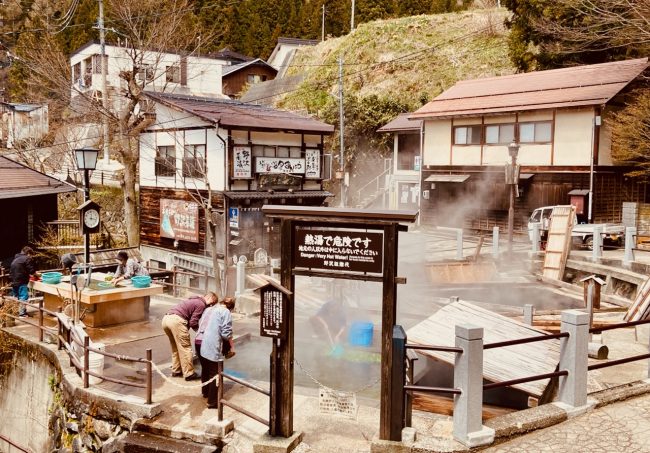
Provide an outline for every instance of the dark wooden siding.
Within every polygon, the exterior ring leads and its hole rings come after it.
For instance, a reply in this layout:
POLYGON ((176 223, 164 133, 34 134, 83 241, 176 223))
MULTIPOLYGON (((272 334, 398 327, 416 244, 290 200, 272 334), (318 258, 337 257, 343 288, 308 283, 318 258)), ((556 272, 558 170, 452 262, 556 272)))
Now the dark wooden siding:
POLYGON ((262 78, 266 76, 266 80, 273 80, 276 75, 276 71, 265 66, 250 66, 234 73, 224 76, 222 80, 222 90, 225 95, 238 97, 244 87, 248 82, 248 75, 258 75, 262 78))
MULTIPOLYGON (((160 199, 173 199, 189 201, 194 201, 190 195, 185 190, 164 189, 160 188, 140 187, 140 240, 141 244, 157 246, 169 249, 192 254, 202 255, 206 252, 205 247, 205 239, 206 233, 205 216, 203 210, 199 208, 199 243, 184 241, 179 241, 179 247, 175 249, 173 243, 174 239, 160 237, 160 199)), ((223 196, 220 192, 212 195, 212 203, 215 208, 221 210, 223 209, 223 196)), ((208 247, 208 255, 211 249, 208 247)), ((207 196, 207 193, 202 194, 207 196)))

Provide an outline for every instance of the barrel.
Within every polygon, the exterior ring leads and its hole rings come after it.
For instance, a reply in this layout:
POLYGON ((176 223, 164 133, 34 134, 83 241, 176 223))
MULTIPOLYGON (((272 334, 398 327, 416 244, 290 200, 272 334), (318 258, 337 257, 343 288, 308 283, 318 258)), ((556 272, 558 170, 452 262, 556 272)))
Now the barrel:
POLYGON ((350 345, 355 346, 372 346, 374 324, 370 322, 353 322, 349 330, 348 340, 350 345))

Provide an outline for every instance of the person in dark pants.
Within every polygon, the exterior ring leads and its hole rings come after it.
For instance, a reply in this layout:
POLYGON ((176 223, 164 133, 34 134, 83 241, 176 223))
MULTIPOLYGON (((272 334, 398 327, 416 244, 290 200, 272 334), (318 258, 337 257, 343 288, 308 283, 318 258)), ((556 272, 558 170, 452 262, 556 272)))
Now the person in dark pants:
MULTIPOLYGON (((29 296, 28 288, 28 284, 31 276, 35 275, 36 271, 32 259, 33 251, 30 247, 26 246, 14 257, 10 267, 10 271, 11 285, 14 297, 22 301, 27 301, 29 296)), ((20 303, 19 312, 19 317, 28 317, 27 312, 26 305, 20 303)))
POLYGON ((193 296, 188 299, 183 301, 171 309, 162 317, 162 326, 164 331, 168 337, 172 351, 172 377, 178 377, 183 376, 187 381, 200 378, 195 372, 192 360, 192 350, 189 329, 198 330, 200 318, 206 308, 216 303, 218 299, 214 292, 209 292, 204 296, 193 296))
MULTIPOLYGON (((209 380, 208 373, 209 364, 205 358, 201 356, 200 352, 204 334, 215 306, 210 306, 205 309, 201 317, 195 340, 195 349, 201 365, 201 381, 203 385, 209 380)), ((222 353, 227 359, 235 355, 235 354, 232 342, 232 338, 222 344, 222 353)), ((223 299, 220 303, 230 310, 234 309, 235 299, 228 297, 223 299)), ((201 387, 202 395, 204 398, 208 398, 208 389, 205 385, 201 387)))
MULTIPOLYGON (((231 355, 234 351, 232 339, 233 336, 231 311, 234 309, 235 303, 233 299, 224 299, 224 304, 220 304, 215 307, 211 315, 203 336, 200 353, 204 360, 203 363, 206 369, 205 380, 209 381, 215 377, 219 370, 219 363, 224 361, 223 347, 224 343, 230 344, 231 355)), ((216 380, 212 380, 207 386, 208 408, 218 408, 217 385, 216 380)))

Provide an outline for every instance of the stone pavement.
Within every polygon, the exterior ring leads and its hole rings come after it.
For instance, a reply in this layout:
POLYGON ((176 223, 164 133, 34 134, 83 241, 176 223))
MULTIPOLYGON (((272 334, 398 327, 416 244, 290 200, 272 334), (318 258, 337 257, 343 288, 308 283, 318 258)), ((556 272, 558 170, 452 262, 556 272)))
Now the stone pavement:
POLYGON ((650 452, 650 394, 605 406, 550 427, 519 437, 498 445, 482 450, 482 452, 506 453, 513 452, 549 452, 558 453, 565 452, 612 453, 616 452, 635 453, 650 452))

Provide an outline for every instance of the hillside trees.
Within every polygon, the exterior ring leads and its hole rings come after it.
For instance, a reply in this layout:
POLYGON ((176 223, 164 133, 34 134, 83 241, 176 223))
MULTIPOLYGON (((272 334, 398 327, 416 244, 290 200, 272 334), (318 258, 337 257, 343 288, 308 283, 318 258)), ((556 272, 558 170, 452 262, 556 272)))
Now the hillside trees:
POLYGON ((506 22, 510 29, 509 45, 512 62, 521 70, 525 71, 547 69, 576 64, 589 64, 647 55, 650 48, 650 2, 646 0, 504 0, 505 6, 513 12, 512 18, 506 22))
POLYGON ((614 115, 612 123, 612 156, 616 161, 636 168, 627 175, 647 180, 650 175, 650 91, 646 88, 633 92, 633 99, 625 108, 614 115))

